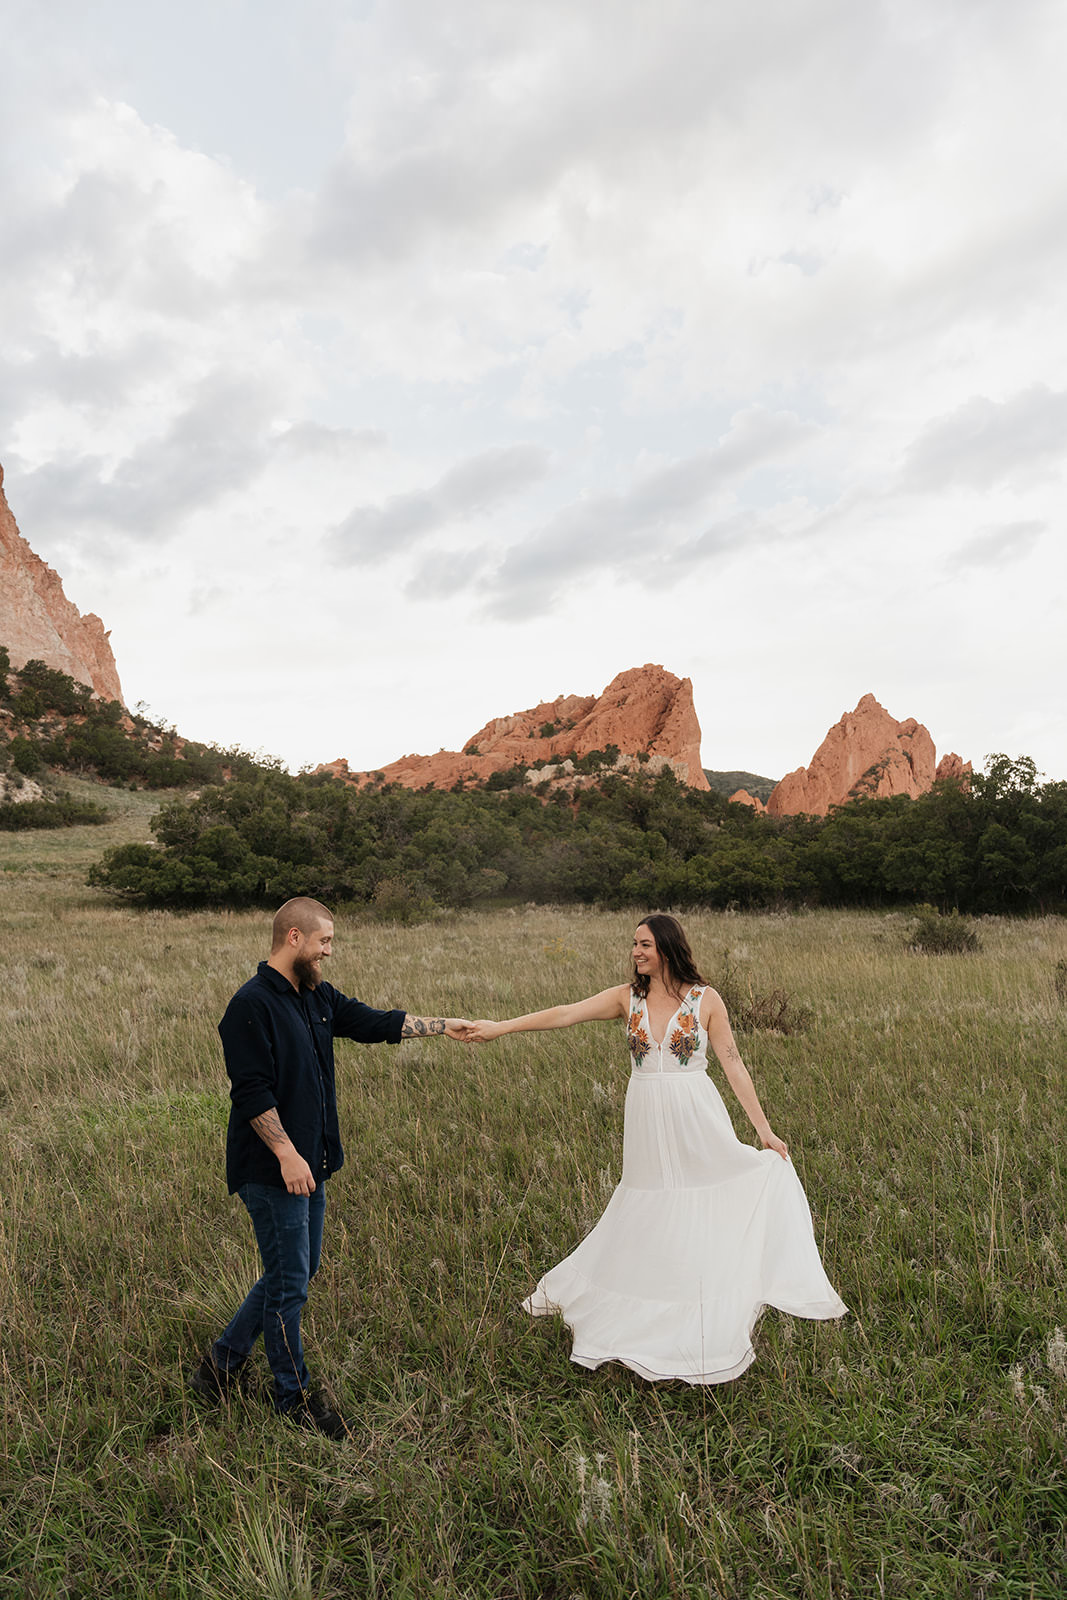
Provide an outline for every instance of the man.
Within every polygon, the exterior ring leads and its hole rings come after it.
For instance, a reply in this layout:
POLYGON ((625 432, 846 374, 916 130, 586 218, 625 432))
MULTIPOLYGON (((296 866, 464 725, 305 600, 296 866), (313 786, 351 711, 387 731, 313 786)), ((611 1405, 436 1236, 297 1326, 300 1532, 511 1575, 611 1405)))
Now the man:
POLYGON ((439 1034, 458 1040, 469 1023, 456 1019, 414 1017, 401 1010, 378 1011, 342 994, 322 979, 322 962, 332 954, 332 914, 315 899, 290 899, 274 916, 271 955, 234 995, 219 1026, 232 1102, 225 1153, 228 1190, 238 1193, 252 1217, 264 1273, 191 1376, 191 1387, 200 1398, 216 1401, 240 1386, 246 1361, 261 1332, 273 1378, 274 1410, 333 1439, 349 1432, 343 1418, 311 1383, 301 1345, 300 1320, 310 1281, 319 1266, 328 1177, 344 1163, 336 1106, 333 1039, 340 1036, 368 1043, 439 1034))

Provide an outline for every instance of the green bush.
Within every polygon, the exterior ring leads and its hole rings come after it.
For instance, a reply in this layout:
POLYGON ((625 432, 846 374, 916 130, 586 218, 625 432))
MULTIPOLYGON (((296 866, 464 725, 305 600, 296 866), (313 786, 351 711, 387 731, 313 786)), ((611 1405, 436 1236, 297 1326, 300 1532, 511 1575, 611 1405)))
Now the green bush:
POLYGON ((49 667, 42 661, 35 659, 27 662, 19 671, 22 691, 16 702, 23 700, 34 703, 41 709, 33 713, 20 712, 20 714, 38 714, 42 711, 55 711, 68 715, 84 711, 92 704, 92 691, 59 670, 49 667))
POLYGON ((44 765, 38 746, 35 742, 22 736, 17 736, 11 740, 8 750, 12 766, 23 775, 32 775, 40 771, 44 765))
POLYGON ((440 910, 423 886, 404 877, 382 878, 373 892, 372 905, 375 916, 381 921, 398 923, 406 925, 431 921, 440 915, 440 910))
POLYGON ((955 909, 945 915, 932 906, 925 905, 919 908, 916 922, 908 938, 909 946, 931 954, 976 952, 981 947, 978 935, 969 919, 961 916, 955 909))
POLYGON ((99 825, 108 821, 110 814, 106 809, 89 802, 77 801, 65 795, 53 800, 40 800, 0 803, 0 831, 10 832, 37 829, 55 829, 78 825, 99 825))

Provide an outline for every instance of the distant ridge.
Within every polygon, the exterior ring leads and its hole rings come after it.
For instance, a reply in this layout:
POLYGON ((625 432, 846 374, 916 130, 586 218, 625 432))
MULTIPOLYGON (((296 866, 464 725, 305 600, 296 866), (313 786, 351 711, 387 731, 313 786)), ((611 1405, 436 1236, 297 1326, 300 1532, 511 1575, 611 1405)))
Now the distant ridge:
POLYGON ((754 798, 758 799, 765 804, 778 781, 743 771, 717 771, 703 769, 711 791, 729 797, 739 790, 744 790, 754 798))

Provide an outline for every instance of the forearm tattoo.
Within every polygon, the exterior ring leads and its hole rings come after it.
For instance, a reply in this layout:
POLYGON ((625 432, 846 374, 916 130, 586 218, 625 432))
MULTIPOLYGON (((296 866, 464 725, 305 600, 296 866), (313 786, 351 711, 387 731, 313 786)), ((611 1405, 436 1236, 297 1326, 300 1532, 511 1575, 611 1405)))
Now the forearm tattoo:
POLYGON ((277 1110, 271 1109, 251 1119, 250 1125, 267 1146, 273 1151, 291 1143, 282 1125, 277 1110))
POLYGON ((446 1030, 447 1023, 445 1018, 423 1018, 407 1014, 401 1030, 401 1038, 421 1037, 444 1034, 446 1030))

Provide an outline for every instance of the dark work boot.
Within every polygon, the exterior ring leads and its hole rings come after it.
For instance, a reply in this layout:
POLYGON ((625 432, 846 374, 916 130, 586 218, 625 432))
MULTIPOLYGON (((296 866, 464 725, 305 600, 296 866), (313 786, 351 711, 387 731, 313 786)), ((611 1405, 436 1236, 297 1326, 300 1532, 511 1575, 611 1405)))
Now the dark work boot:
POLYGON ((348 1424, 316 1385, 304 1390, 300 1399, 282 1413, 285 1418, 300 1427, 318 1432, 332 1440, 341 1440, 351 1436, 348 1424))
POLYGON ((226 1371, 218 1367, 210 1349, 204 1356, 197 1368, 190 1373, 188 1383, 194 1394, 202 1401, 213 1404, 240 1395, 248 1395, 250 1376, 243 1361, 239 1367, 226 1371))

